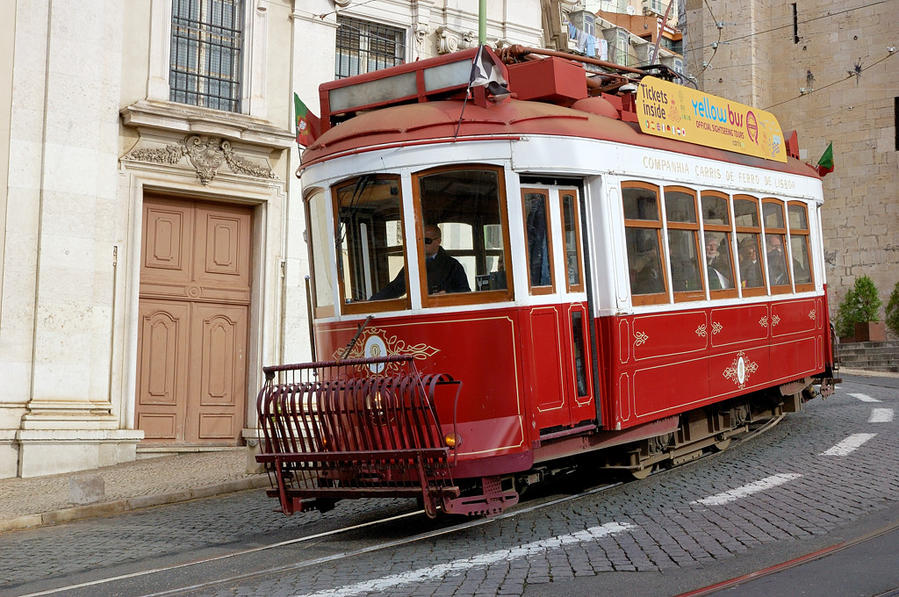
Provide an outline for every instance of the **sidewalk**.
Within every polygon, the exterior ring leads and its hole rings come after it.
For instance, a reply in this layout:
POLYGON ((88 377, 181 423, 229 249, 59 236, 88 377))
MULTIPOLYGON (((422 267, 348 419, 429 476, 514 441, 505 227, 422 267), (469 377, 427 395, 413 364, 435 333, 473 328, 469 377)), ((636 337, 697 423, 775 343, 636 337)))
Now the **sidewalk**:
POLYGON ((899 373, 858 369, 841 367, 835 376, 839 377, 841 375, 853 375, 869 377, 876 377, 899 378, 899 373))
POLYGON ((264 474, 247 474, 248 452, 247 447, 222 451, 185 453, 178 455, 144 459, 92 470, 30 478, 16 478, 0 479, 0 532, 58 523, 90 517, 114 514, 142 508, 249 489, 269 486, 268 476, 264 474))

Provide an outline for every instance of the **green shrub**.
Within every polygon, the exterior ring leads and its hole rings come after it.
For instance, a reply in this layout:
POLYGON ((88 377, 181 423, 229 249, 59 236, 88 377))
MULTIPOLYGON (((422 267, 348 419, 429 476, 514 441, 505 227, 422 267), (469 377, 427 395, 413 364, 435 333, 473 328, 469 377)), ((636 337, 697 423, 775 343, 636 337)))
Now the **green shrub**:
POLYGON ((897 335, 899 335, 899 282, 897 282, 890 296, 890 298, 886 308, 886 324, 890 330, 897 335))
POLYGON ((855 323, 878 322, 878 312, 882 304, 873 281, 867 275, 856 278, 854 287, 848 291, 839 307, 835 324, 838 336, 842 337, 853 336, 855 323))

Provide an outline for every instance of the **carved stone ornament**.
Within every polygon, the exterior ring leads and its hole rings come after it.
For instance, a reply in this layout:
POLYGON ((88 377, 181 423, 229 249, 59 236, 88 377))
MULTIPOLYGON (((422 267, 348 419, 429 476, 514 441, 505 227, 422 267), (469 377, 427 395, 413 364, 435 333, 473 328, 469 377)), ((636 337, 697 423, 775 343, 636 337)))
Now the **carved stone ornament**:
POLYGON ((414 27, 415 44, 419 51, 423 48, 425 40, 429 32, 429 26, 425 23, 417 23, 414 27))
POLYGON ((193 135, 185 138, 178 144, 173 144, 158 148, 146 148, 136 149, 126 155, 124 159, 171 165, 177 164, 185 156, 196 171, 201 184, 207 185, 213 180, 222 164, 226 163, 232 172, 258 178, 277 179, 276 175, 268 166, 254 163, 240 156, 233 150, 230 142, 218 137, 193 135))
POLYGON ((453 30, 445 26, 441 26, 436 29, 438 48, 438 54, 445 54, 477 46, 477 34, 472 31, 462 32, 453 30))

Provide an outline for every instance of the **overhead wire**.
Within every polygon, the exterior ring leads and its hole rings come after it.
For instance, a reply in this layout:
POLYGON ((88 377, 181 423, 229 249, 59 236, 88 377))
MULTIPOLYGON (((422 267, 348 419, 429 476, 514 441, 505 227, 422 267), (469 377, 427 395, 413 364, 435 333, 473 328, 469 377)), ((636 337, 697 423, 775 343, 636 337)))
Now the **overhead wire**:
MULTIPOLYGON (((365 0, 359 3, 349 4, 341 8, 343 9, 356 8, 372 3, 377 0, 365 0)), ((339 9, 336 8, 333 10, 322 14, 308 13, 323 20, 323 19, 332 14, 337 13, 339 9)))
MULTIPOLYGON (((380 36, 361 29, 344 22, 339 24, 339 28, 346 28, 351 29, 361 34, 366 34, 369 38, 389 43, 393 43, 406 48, 405 34, 402 43, 396 42, 395 38, 380 36)), ((322 19, 339 11, 333 10, 327 13, 318 14, 307 10, 299 9, 294 9, 298 12, 300 12, 310 17, 322 19)), ((368 0, 358 4, 350 5, 353 7, 361 6, 376 0, 368 0)), ((380 23, 372 23, 376 25, 383 25, 380 23)), ((349 6, 344 8, 351 8, 349 6)), ((399 29, 404 29, 400 27, 399 29)))
MULTIPOLYGON (((754 32, 721 41, 719 36, 718 42, 714 42, 703 46, 688 48, 693 51, 697 51, 710 47, 716 47, 722 43, 726 44, 750 38, 757 35, 762 35, 783 29, 793 27, 793 22, 775 27, 762 31, 754 32)), ((801 21, 797 24, 805 24, 823 19, 837 16, 858 10, 890 2, 895 0, 879 0, 867 4, 835 12, 831 12, 801 21)), ((708 0, 704 0, 707 6, 708 6, 708 0)))
POLYGON ((723 24, 717 20, 708 1, 709 0, 704 0, 704 3, 707 8, 718 31, 718 40, 710 45, 713 49, 712 55, 710 56, 708 60, 703 60, 703 65, 701 70, 697 73, 696 77, 700 76, 707 70, 715 56, 720 45, 723 29, 723 24))
POLYGON ((818 87, 794 97, 787 99, 764 108, 766 110, 776 107, 803 97, 808 96, 848 80, 853 78, 857 78, 860 74, 896 55, 898 52, 889 52, 887 55, 867 66, 856 71, 850 71, 845 78, 839 79, 821 87, 818 87))

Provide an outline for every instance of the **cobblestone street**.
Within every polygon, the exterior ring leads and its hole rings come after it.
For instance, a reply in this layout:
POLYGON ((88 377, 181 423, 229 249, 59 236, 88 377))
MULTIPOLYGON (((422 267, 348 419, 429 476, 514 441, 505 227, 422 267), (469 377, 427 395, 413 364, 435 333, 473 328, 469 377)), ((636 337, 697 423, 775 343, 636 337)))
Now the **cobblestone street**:
MULTIPOLYGON (((680 574, 687 570, 699 573, 719 563, 752 558, 768 546, 788 551, 825 543, 829 532, 882 511, 895 515, 899 494, 899 437, 893 420, 883 421, 873 414, 896 405, 899 379, 852 378, 827 401, 817 399, 758 438, 708 458, 638 481, 538 509, 525 500, 519 514, 429 539, 350 557, 341 555, 367 545, 397 539, 415 531, 440 530, 446 524, 417 517, 300 546, 278 548, 230 573, 235 576, 280 565, 284 569, 198 591, 208 595, 369 594, 421 595, 540 594, 547 585, 594 578, 597 582, 642 573, 680 574), (853 450, 833 450, 850 436, 868 438, 853 450), (314 558, 325 558, 320 565, 298 565, 314 558), (862 401, 857 394, 880 402, 862 401)), ((86 579, 156 566, 163 567, 259 545, 275 543, 410 511, 415 503, 399 499, 344 502, 331 512, 299 514, 289 518, 272 511, 273 503, 257 490, 70 524, 0 535, 3 594, 22 594, 53 577, 86 579)), ((211 572, 199 574, 204 582, 223 577, 211 572)))

